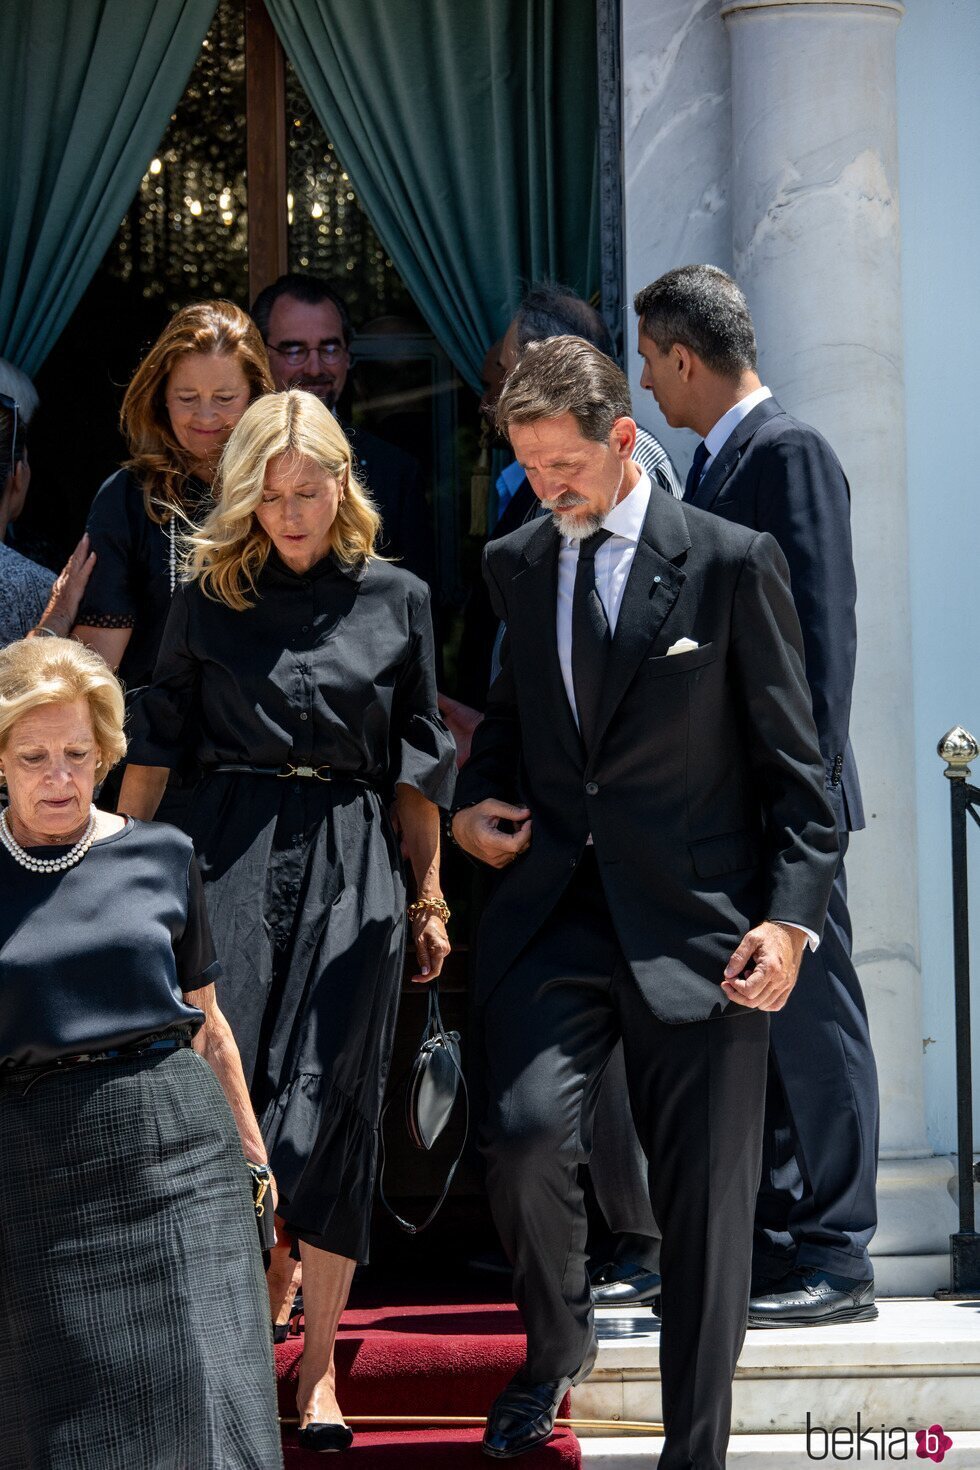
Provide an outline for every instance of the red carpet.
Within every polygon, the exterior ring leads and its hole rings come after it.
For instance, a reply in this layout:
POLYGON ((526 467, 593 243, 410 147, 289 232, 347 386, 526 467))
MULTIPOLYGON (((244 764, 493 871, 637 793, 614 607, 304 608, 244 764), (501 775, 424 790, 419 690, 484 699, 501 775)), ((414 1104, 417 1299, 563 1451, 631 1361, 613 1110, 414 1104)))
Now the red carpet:
MULTIPOLYGON (((324 1465, 349 1467, 353 1470, 489 1470, 496 1462, 485 1456, 479 1447, 482 1431, 474 1429, 446 1429, 442 1430, 361 1431, 356 1434, 353 1448, 345 1457, 326 1456, 299 1449, 286 1433, 283 1440, 285 1470, 324 1470, 324 1465)), ((548 1443, 514 1461, 519 1470, 578 1470, 582 1463, 579 1443, 570 1430, 557 1430, 548 1443)))
MULTIPOLYGON (((347 1414, 484 1415, 495 1397, 524 1361, 524 1340, 518 1315, 511 1306, 493 1304, 476 1306, 405 1306, 347 1310, 337 1340, 338 1396, 347 1414)), ((355 1430, 352 1470, 482 1470, 491 1464, 479 1449, 480 1429, 401 1428, 355 1430)), ((581 1460, 577 1439, 567 1429, 518 1462, 524 1470, 578 1470, 581 1460)), ((295 1389, 302 1336, 275 1347, 280 1413, 295 1416, 295 1389)), ((298 1449, 288 1429, 284 1436, 286 1470, 322 1470, 324 1457, 298 1449)))

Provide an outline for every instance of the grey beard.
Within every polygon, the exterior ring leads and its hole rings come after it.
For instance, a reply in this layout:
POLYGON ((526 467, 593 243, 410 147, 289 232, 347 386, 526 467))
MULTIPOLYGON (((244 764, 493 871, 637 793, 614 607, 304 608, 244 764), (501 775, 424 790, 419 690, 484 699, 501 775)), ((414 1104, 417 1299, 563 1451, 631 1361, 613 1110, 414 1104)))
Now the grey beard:
POLYGON ((561 535, 573 543, 581 542, 602 528, 604 517, 595 515, 591 515, 585 518, 575 518, 567 513, 551 511, 553 522, 561 535))

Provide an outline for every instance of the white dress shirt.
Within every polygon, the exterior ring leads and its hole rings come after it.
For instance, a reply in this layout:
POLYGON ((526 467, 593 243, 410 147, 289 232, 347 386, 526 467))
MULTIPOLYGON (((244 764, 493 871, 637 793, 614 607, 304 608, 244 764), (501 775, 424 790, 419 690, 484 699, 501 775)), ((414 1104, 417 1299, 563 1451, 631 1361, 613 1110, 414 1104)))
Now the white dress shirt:
MULTIPOLYGON (((652 490, 651 482, 646 472, 642 470, 637 484, 605 517, 602 527, 613 533, 597 550, 595 558, 596 589, 606 615, 612 637, 615 631, 626 583, 645 520, 652 490)), ((579 543, 562 536, 560 546, 558 564, 557 643, 562 676, 569 703, 578 724, 572 673, 572 605, 579 553, 579 543)))
MULTIPOLYGON (((643 470, 635 487, 605 516, 602 525, 613 534, 598 548, 595 558, 596 589, 606 614, 610 636, 614 635, 627 580, 646 518, 652 489, 649 476, 643 470)), ((578 724, 572 672, 572 622, 573 595, 579 555, 579 542, 561 536, 558 561, 557 646, 562 677, 569 704, 578 724)), ((712 431, 713 435, 740 409, 744 409, 726 431, 716 447, 721 447, 737 423, 758 402, 771 395, 769 389, 759 389, 728 412, 712 431)), ((812 931, 789 921, 780 921, 806 934, 811 949, 816 949, 820 939, 812 931)))
POLYGON ((769 387, 762 386, 740 400, 719 419, 703 440, 709 455, 702 468, 702 478, 739 423, 760 403, 773 396, 769 387))

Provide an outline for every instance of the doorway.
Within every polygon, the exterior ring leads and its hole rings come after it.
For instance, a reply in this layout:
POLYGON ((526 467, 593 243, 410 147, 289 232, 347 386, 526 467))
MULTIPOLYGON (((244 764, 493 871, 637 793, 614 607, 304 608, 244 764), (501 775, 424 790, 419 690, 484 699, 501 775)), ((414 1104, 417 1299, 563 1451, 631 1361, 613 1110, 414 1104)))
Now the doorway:
MULTIPOLYGON (((94 493, 127 456, 117 425, 123 392, 136 366, 175 309, 197 299, 224 297, 247 309, 257 291, 287 269, 325 276, 345 296, 356 328, 351 370, 340 416, 398 445, 421 461, 436 538, 436 583, 447 685, 451 693, 465 588, 478 573, 480 538, 469 536, 469 482, 479 449, 479 405, 430 331, 387 254, 279 44, 261 0, 221 0, 188 84, 99 269, 36 379, 42 402, 30 434, 35 490, 17 534, 25 550, 58 569, 81 533, 94 493)), ((388 1191, 404 1214, 423 1216, 459 1134, 440 1139, 435 1158, 412 1154, 401 1138, 399 1110, 393 1109, 388 1191)), ((445 1021, 467 1037, 466 984, 470 871, 455 852, 448 854, 446 880, 456 946, 442 986, 445 1021)), ((477 1169, 461 1167, 454 1195, 432 1236, 437 1251, 458 1231, 461 1215, 478 1232, 484 1215, 477 1169)), ((392 1075, 397 1076, 423 1028, 424 996, 406 985, 392 1075)), ((378 1218, 387 1253, 397 1252, 397 1232, 378 1218)))

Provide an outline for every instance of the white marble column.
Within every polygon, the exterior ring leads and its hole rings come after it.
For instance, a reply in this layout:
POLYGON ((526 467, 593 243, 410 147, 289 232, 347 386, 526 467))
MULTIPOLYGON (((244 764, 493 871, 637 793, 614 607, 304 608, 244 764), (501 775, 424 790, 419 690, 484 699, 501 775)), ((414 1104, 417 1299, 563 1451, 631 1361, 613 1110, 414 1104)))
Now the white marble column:
POLYGON ((639 421, 664 443, 684 478, 696 440, 689 432, 667 429, 650 394, 640 389, 633 295, 675 265, 706 261, 731 270, 730 145, 730 52, 719 13, 722 0, 622 0, 622 45, 626 290, 624 340, 635 411, 639 421))
POLYGON ((756 321, 762 376, 789 411, 821 428, 841 458, 852 486, 854 539, 859 591, 859 658, 851 727, 863 788, 869 828, 852 840, 849 862, 856 961, 868 1001, 881 1081, 882 1126, 876 1273, 884 1290, 922 1291, 945 1283, 944 1255, 956 1217, 946 1187, 951 1167, 929 1153, 924 1126, 903 384, 894 41, 904 7, 896 0, 729 0, 721 8, 731 47, 733 264, 756 321))

